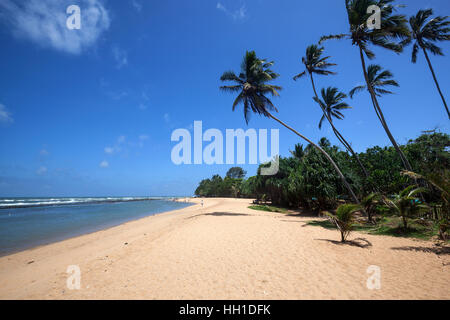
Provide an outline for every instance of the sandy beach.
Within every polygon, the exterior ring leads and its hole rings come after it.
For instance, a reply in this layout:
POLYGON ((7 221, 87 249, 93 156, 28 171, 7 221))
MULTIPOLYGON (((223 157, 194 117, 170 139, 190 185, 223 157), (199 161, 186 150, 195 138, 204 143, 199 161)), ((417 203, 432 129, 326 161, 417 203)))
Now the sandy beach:
POLYGON ((116 227, 36 248, 0 258, 0 299, 450 299, 450 257, 448 248, 443 249, 430 242, 382 236, 376 236, 355 232, 350 235, 350 240, 357 240, 352 244, 340 244, 337 231, 307 225, 306 222, 317 218, 294 215, 256 211, 247 208, 251 201, 242 199, 203 199, 204 205, 200 205, 200 199, 191 199, 196 205, 183 209, 137 220, 116 227), (71 265, 79 266, 81 273, 81 289, 68 290, 66 283, 68 277, 67 268, 71 265), (379 266, 381 273, 381 289, 367 289, 368 268, 372 265, 379 266))

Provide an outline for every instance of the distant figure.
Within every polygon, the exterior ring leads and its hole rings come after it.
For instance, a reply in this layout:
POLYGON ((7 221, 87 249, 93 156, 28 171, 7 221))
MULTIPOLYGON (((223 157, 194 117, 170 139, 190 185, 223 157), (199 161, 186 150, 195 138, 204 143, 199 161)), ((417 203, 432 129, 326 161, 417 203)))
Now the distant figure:
POLYGON ((201 205, 203 208, 203 200, 201 200, 201 205))

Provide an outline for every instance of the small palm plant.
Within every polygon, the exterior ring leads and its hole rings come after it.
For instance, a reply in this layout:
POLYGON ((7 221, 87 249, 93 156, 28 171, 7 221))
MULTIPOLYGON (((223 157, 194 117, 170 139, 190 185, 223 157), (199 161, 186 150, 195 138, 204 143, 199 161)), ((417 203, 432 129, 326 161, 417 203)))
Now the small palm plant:
POLYGON ((344 204, 337 207, 336 214, 332 214, 328 212, 325 213, 336 225, 341 234, 341 242, 346 242, 347 238, 353 229, 356 220, 354 214, 361 210, 361 206, 354 204, 344 204))
POLYGON ((399 194, 395 195, 393 200, 386 198, 384 200, 385 204, 396 214, 401 217, 403 222, 403 226, 404 230, 408 230, 408 219, 414 218, 419 214, 429 211, 430 209, 427 205, 420 203, 419 199, 415 196, 428 190, 425 188, 418 188, 417 189, 415 185, 411 185, 400 192, 399 194))
POLYGON ((368 221, 369 223, 373 223, 373 216, 376 207, 379 203, 380 198, 380 194, 374 192, 368 195, 361 200, 361 204, 365 209, 366 212, 368 216, 368 221))
POLYGON ((413 38, 415 41, 412 52, 412 62, 416 64, 419 48, 421 48, 427 61, 428 65, 430 69, 435 83, 442 100, 448 116, 450 119, 450 112, 443 94, 439 85, 438 81, 427 52, 428 51, 435 55, 444 56, 442 49, 434 44, 434 42, 441 41, 450 41, 450 21, 447 20, 448 17, 437 16, 436 18, 429 19, 433 14, 433 9, 428 9, 426 10, 419 10, 417 14, 411 17, 409 21, 411 29, 411 38, 404 42, 409 43, 413 38))

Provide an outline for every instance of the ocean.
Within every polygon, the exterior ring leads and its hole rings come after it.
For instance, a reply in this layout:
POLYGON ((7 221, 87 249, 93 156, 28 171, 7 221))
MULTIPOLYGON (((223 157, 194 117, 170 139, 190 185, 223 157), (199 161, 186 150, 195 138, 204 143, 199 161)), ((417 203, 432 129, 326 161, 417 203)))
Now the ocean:
POLYGON ((165 212, 184 208, 192 204, 181 202, 174 202, 173 198, 157 197, 99 197, 83 198, 0 198, 0 257, 9 254, 34 247, 54 242, 116 226, 125 222, 165 212))

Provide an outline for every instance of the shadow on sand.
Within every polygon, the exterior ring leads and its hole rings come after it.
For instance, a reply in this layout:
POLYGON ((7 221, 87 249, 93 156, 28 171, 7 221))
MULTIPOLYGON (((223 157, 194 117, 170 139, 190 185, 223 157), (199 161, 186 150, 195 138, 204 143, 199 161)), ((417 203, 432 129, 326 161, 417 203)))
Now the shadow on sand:
POLYGON ((317 240, 322 241, 326 241, 334 244, 337 245, 343 246, 344 245, 355 246, 361 248, 368 248, 372 247, 372 243, 367 240, 368 239, 362 238, 357 238, 353 240, 347 240, 347 241, 343 243, 343 242, 333 240, 325 239, 314 239, 317 240))
POLYGON ((450 255, 450 247, 446 246, 440 247, 434 247, 432 248, 426 247, 425 247, 403 246, 405 247, 395 247, 391 248, 392 250, 411 251, 421 252, 430 253, 434 253, 438 255, 450 255))
POLYGON ((241 213, 240 213, 222 212, 215 212, 211 213, 200 214, 186 218, 189 219, 190 219, 201 216, 218 216, 216 217, 225 216, 235 217, 240 216, 250 216, 252 215, 241 213))

